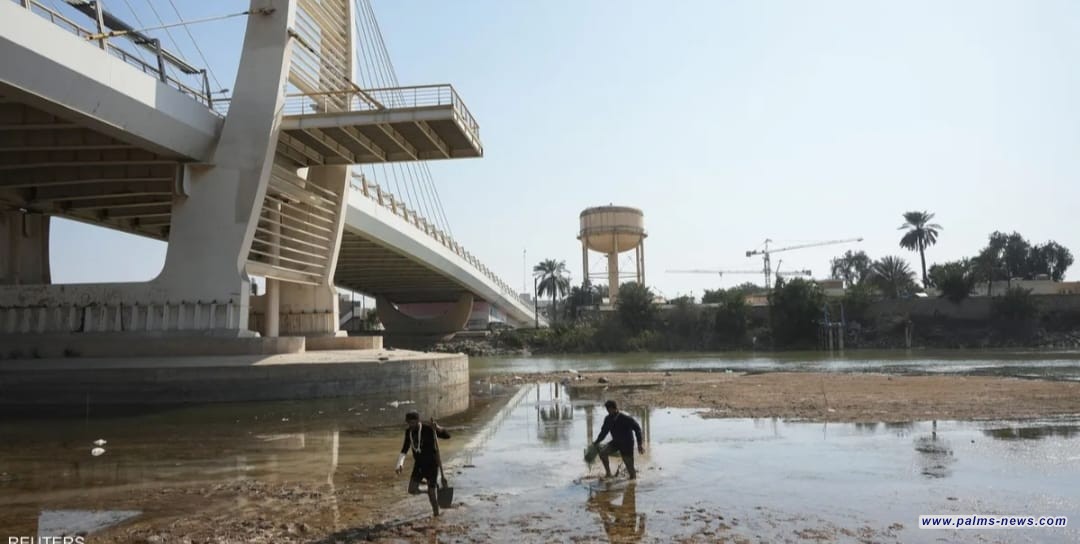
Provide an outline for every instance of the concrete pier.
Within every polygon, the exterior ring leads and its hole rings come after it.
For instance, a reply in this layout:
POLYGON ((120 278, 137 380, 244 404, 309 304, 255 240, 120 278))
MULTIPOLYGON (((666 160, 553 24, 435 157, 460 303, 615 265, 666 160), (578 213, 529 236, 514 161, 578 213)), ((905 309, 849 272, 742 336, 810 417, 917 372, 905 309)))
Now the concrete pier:
POLYGON ((131 404, 163 404, 306 399, 392 394, 398 392, 445 388, 452 389, 468 384, 469 372, 468 357, 462 354, 442 354, 392 350, 339 350, 270 355, 179 357, 28 359, 0 361, 0 405, 131 404))

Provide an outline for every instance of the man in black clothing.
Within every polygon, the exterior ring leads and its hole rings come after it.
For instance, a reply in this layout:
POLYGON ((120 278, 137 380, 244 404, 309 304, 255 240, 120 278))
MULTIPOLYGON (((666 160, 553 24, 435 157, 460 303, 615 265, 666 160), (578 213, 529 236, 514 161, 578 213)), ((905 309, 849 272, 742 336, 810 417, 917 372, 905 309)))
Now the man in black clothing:
POLYGON ((410 412, 405 416, 408 427, 405 431, 405 437, 395 469, 396 473, 401 474, 406 455, 411 449, 413 453, 414 465, 410 478, 409 493, 418 493, 420 481, 427 480, 427 491, 434 516, 439 516, 439 507, 437 499, 438 476, 441 459, 436 438, 449 439, 450 435, 432 419, 429 425, 422 425, 418 412, 410 412))
POLYGON ((616 401, 608 400, 605 404, 608 414, 605 418, 600 433, 595 442, 598 447, 609 431, 613 439, 608 445, 600 449, 599 456, 605 469, 606 477, 612 477, 609 462, 609 456, 616 451, 619 452, 626 467, 631 481, 637 477, 634 462, 634 441, 636 437, 638 453, 644 454, 641 429, 639 425, 633 418, 626 414, 618 411, 616 401))

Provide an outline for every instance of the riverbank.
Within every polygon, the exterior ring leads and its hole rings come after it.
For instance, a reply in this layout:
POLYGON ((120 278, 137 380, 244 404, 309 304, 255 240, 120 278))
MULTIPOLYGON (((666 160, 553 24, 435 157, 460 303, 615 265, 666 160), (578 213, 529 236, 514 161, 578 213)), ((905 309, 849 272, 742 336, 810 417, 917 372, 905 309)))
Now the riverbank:
MULTIPOLYGON (((624 331, 599 330, 589 326, 566 326, 549 329, 501 331, 487 336, 455 339, 435 345, 431 351, 442 353, 463 353, 471 357, 519 356, 524 354, 547 355, 576 354, 661 353, 665 352, 706 353, 721 351, 738 351, 777 352, 810 350, 823 347, 813 345, 784 347, 770 345, 767 329, 757 329, 758 337, 752 336, 736 342, 719 342, 693 334, 684 336, 649 331, 630 337, 624 331)), ((997 324, 938 318, 917 318, 912 320, 910 346, 906 337, 904 321, 886 321, 865 325, 853 321, 845 333, 845 347, 849 349, 884 350, 929 349, 936 350, 992 349, 1027 349, 1052 351, 1080 349, 1080 328, 1037 327, 1009 329, 997 324)))
POLYGON ((700 409, 705 417, 736 418, 779 418, 801 421, 900 422, 923 420, 964 420, 1019 419, 1080 413, 1080 383, 983 376, 910 376, 858 373, 783 372, 756 373, 734 372, 563 372, 519 375, 496 375, 488 378, 489 382, 499 384, 560 382, 581 398, 614 399, 627 406, 700 409))

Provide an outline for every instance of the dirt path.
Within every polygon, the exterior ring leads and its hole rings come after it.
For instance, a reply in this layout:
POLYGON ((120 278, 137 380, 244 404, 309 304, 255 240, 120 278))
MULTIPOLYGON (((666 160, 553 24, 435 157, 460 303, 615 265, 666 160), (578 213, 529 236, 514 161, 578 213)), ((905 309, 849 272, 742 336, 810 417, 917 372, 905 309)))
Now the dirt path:
POLYGON ((609 373, 595 372, 575 374, 565 372, 552 374, 533 374, 520 377, 499 375, 491 378, 495 383, 534 382, 564 382, 578 398, 614 399, 625 405, 704 409, 706 417, 776 417, 808 421, 884 422, 941 419, 970 420, 997 419, 1021 419, 1062 414, 1080 414, 1080 383, 996 377, 942 376, 903 376, 879 374, 801 373, 654 372, 609 373))

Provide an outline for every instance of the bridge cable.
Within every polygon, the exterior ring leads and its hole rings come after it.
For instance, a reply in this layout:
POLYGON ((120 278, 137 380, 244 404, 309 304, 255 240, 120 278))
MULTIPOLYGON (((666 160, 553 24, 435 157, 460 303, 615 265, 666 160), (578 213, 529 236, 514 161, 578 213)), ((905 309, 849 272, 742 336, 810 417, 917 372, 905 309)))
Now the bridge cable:
MULTIPOLYGON (((428 201, 432 201, 427 212, 431 220, 435 221, 446 232, 452 235, 447 218, 440 199, 432 198, 434 183, 427 164, 422 162, 418 165, 414 163, 409 163, 408 168, 414 184, 418 186, 417 191, 424 199, 425 208, 428 208, 428 201), (430 184, 432 189, 427 188, 430 184)), ((395 87, 401 87, 379 26, 370 0, 364 0, 361 5, 360 0, 355 0, 355 6, 358 16, 362 12, 366 14, 365 20, 372 26, 373 39, 378 39, 379 47, 376 52, 376 56, 391 85, 395 87)), ((399 98, 404 98, 399 94, 399 98)))
MULTIPOLYGON (((365 40, 370 41, 370 33, 365 31, 361 31, 358 27, 357 32, 357 44, 366 68, 371 78, 369 82, 374 84, 378 88, 384 88, 390 86, 383 80, 383 74, 378 70, 378 66, 370 61, 370 57, 367 53, 368 49, 372 49, 375 45, 371 44, 365 47, 365 40)), ((392 166, 389 172, 385 162, 380 164, 383 174, 382 178, 388 183, 392 182, 396 189, 397 197, 403 199, 407 207, 409 203, 407 200, 412 200, 407 185, 405 192, 402 191, 401 184, 397 176, 392 173, 392 166)))
POLYGON ((220 91, 224 89, 217 77, 210 64, 191 32, 188 24, 181 14, 173 0, 168 0, 170 4, 177 16, 183 24, 183 28, 197 51, 210 77, 214 82, 216 89, 220 91))
MULTIPOLYGON (((143 27, 145 26, 142 21, 138 14, 130 2, 130 0, 124 0, 125 5, 131 13, 139 27, 143 27)), ((136 46, 134 49, 136 53, 143 62, 148 63, 142 52, 142 47, 136 46)))
MULTIPOLYGON (((396 86, 393 81, 393 77, 380 57, 375 41, 376 32, 378 27, 373 17, 364 17, 363 24, 367 30, 364 35, 370 45, 376 74, 379 76, 380 86, 384 88, 396 86)), ((403 166, 395 162, 390 168, 394 172, 395 180, 400 179, 405 186, 406 196, 412 205, 420 207, 422 212, 429 216, 431 212, 425 211, 427 207, 422 198, 414 198, 413 193, 415 188, 405 176, 403 166)), ((402 96, 398 95, 399 101, 402 96)))
MULTIPOLYGON (((446 227, 447 232, 452 234, 449 227, 449 222, 447 218, 433 178, 431 174, 430 168, 427 163, 421 163, 419 166, 423 174, 422 179, 426 178, 426 180, 435 194, 435 208, 441 214, 441 218, 446 227)), ((394 86, 400 86, 397 76, 384 39, 381 33, 381 29, 375 24, 375 31, 386 63, 394 86)), ((371 0, 363 0, 365 10, 369 13, 373 21, 375 17, 371 0)))
MULTIPOLYGON (((357 32, 362 40, 359 44, 364 51, 364 58, 373 68, 379 87, 386 88, 391 86, 391 79, 384 67, 378 61, 378 52, 374 40, 374 31, 370 30, 370 27, 377 24, 365 17, 361 23, 367 32, 357 32), (373 55, 366 54, 370 50, 373 55), (364 47, 364 40, 368 45, 364 47), (375 58, 373 62, 371 56, 375 58)), ((402 168, 400 164, 391 164, 388 175, 385 163, 383 163, 384 174, 392 177, 400 195, 401 191, 401 185, 404 184, 405 188, 404 195, 407 209, 409 204, 420 207, 422 212, 427 206, 420 198, 413 198, 413 191, 408 180, 402 173, 402 168)))
MULTIPOLYGON (((145 0, 146 4, 148 5, 167 36, 172 43, 172 45, 182 57, 187 57, 187 56, 180 47, 178 42, 174 37, 156 9, 153 4, 153 0, 145 0)), ((170 64, 166 64, 166 69, 167 71, 172 68, 170 64)), ((174 74, 175 77, 179 77, 174 74)))
MULTIPOLYGON (((364 0, 362 7, 356 0, 357 9, 361 9, 367 14, 373 28, 374 36, 378 41, 379 47, 377 54, 381 61, 391 83, 395 88, 400 86, 394 67, 379 26, 370 0, 364 0)), ((421 165, 426 168, 426 163, 417 164, 409 163, 409 171, 415 184, 419 186, 418 192, 422 193, 428 200, 433 200, 430 195, 430 191, 425 184, 424 170, 421 169, 421 165)), ((435 215, 431 219, 445 224, 445 230, 449 232, 448 224, 445 223, 445 213, 440 210, 438 204, 432 203, 431 207, 442 214, 437 215, 428 210, 428 215, 435 215)), ((427 170, 429 179, 431 170, 427 170)))
MULTIPOLYGON (((367 60, 366 48, 363 41, 365 33, 361 30, 359 20, 354 17, 354 27, 357 40, 356 47, 354 50, 354 54, 357 64, 357 71, 365 87, 372 88, 376 88, 382 86, 377 83, 379 78, 377 73, 373 73, 372 66, 367 60), (360 71, 361 66, 368 75, 365 81, 364 73, 360 71)), ((398 196, 401 194, 400 185, 396 183, 396 179, 391 181, 386 174, 385 163, 382 163, 383 176, 382 177, 384 184, 394 181, 394 185, 397 189, 398 196)), ((374 174, 374 165, 371 165, 372 177, 378 183, 377 178, 374 174)), ((363 166, 360 171, 363 173, 363 166)))

